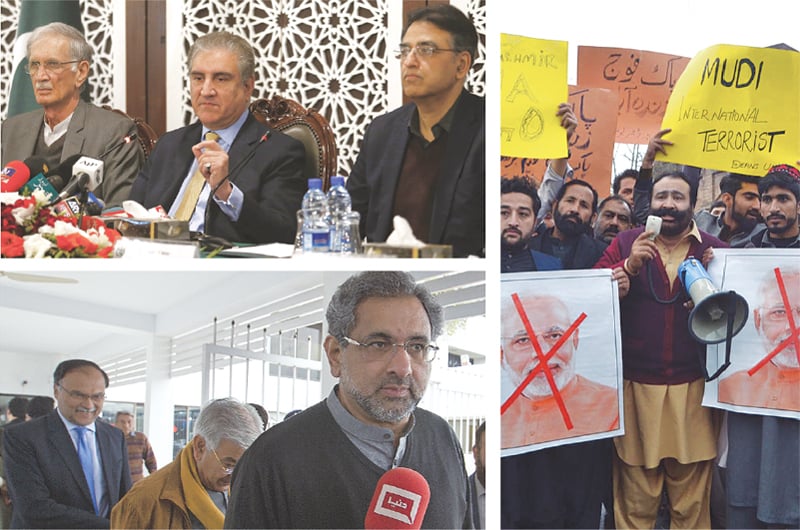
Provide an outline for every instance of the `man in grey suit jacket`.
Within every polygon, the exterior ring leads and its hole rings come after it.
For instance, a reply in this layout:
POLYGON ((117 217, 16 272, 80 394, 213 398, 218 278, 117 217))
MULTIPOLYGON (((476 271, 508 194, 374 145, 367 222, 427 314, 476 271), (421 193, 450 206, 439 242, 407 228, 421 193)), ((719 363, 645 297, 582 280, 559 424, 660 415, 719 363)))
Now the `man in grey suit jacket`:
POLYGON ((11 524, 11 528, 109 528, 109 517, 111 509, 131 487, 126 448, 122 432, 109 424, 96 420, 101 413, 109 376, 98 366, 89 360, 73 359, 60 363, 54 373, 54 393, 58 406, 52 413, 9 429, 5 432, 3 443, 8 485, 14 509, 11 524))
MULTIPOLYGON (((81 93, 85 88, 92 57, 92 49, 78 30, 63 23, 52 23, 35 29, 27 43, 28 68, 36 100, 43 108, 8 118, 2 125, 2 164, 35 156, 44 158, 51 169, 71 156, 80 154, 104 161, 104 181, 94 192, 109 206, 118 205, 127 198, 132 183, 145 157, 137 142, 123 143, 123 138, 136 132, 136 126, 130 119, 113 112, 102 109, 82 100, 81 93)), ((68 182, 71 173, 61 176, 68 182)))
POLYGON ((374 120, 367 130, 347 184, 353 206, 361 215, 363 232, 369 241, 383 242, 391 232, 393 217, 397 214, 407 219, 417 238, 428 243, 452 245, 454 256, 484 255, 485 242, 485 100, 464 90, 464 83, 477 54, 477 33, 474 26, 461 11, 450 5, 436 5, 417 10, 409 17, 397 55, 401 62, 403 92, 412 102, 374 120))

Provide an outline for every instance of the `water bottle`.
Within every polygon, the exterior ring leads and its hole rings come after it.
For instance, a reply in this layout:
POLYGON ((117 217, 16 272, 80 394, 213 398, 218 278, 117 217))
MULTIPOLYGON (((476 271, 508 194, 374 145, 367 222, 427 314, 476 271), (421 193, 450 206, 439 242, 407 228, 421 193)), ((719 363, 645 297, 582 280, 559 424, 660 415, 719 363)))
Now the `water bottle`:
POLYGON ((345 215, 351 211, 351 198, 344 185, 344 177, 334 175, 331 179, 331 187, 327 193, 328 217, 330 228, 330 248, 331 252, 342 253, 342 248, 343 222, 345 215))
POLYGON ((308 190, 302 200, 303 220, 303 253, 329 252, 330 243, 330 228, 326 219, 328 214, 327 199, 325 194, 322 190, 322 180, 318 178, 310 178, 308 182, 308 190))

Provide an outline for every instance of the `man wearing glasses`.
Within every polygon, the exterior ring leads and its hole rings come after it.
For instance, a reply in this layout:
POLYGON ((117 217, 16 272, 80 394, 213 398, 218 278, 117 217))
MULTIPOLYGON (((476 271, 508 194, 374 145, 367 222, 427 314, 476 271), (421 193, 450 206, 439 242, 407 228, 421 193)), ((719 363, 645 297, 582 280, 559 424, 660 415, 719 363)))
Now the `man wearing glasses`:
POLYGON ((366 272, 353 276, 338 287, 327 308, 328 335, 323 343, 333 376, 341 379, 324 401, 269 429, 246 451, 234 475, 229 509, 225 521, 225 528, 362 528, 378 481, 387 470, 398 467, 416 469, 430 485, 430 502, 422 520, 422 528, 471 528, 468 488, 463 456, 455 435, 445 420, 416 406, 426 389, 437 348, 433 342, 443 329, 443 310, 424 287, 418 286, 409 274, 402 272, 366 272))
POLYGON ((182 450, 173 462, 140 481, 134 489, 114 508, 111 518, 111 528, 185 528, 222 528, 228 504, 228 493, 234 468, 245 450, 262 433, 262 421, 253 408, 232 398, 212 400, 201 410, 194 427, 195 436, 182 450))
POLYGON ((11 526, 15 528, 108 528, 111 509, 131 487, 126 448, 122 432, 109 424, 96 420, 101 414, 109 376, 92 361, 75 359, 60 363, 54 373, 54 395, 58 406, 52 413, 7 430, 4 437, 4 452, 9 489, 14 508, 11 526))
MULTIPOLYGON (((90 46, 78 30, 66 24, 54 22, 33 31, 27 45, 27 71, 30 76, 36 102, 43 108, 8 118, 2 125, 2 164, 34 156, 44 158, 51 169, 73 155, 82 155, 103 160, 104 164, 104 180, 93 193, 105 201, 106 206, 119 205, 128 198, 133 181, 144 159, 144 155, 137 142, 122 143, 124 138, 136 132, 136 125, 129 119, 116 113, 102 109, 81 99, 81 95, 87 85, 93 53, 90 46)), ((72 175, 70 167, 67 174, 59 174, 67 182, 72 175)))
POLYGON ((428 243, 453 245, 453 256, 483 255, 485 243, 485 100, 464 90, 466 78, 477 57, 478 38, 475 27, 461 11, 450 5, 437 5, 424 8, 410 15, 396 57, 400 62, 403 93, 411 102, 374 120, 367 130, 347 183, 354 209, 361 213, 362 231, 370 242, 383 242, 392 231, 394 216, 401 216, 408 221, 416 238, 428 243))

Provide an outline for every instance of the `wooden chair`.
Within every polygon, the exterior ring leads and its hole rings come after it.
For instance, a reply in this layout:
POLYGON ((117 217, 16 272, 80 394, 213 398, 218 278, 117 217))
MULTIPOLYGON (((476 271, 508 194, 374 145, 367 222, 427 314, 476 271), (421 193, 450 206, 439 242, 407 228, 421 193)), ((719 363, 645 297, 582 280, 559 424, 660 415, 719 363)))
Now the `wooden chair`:
POLYGON ((137 141, 144 152, 145 160, 148 158, 158 139, 158 135, 152 128, 152 127, 141 118, 129 116, 127 113, 119 109, 115 109, 108 105, 103 105, 102 108, 111 111, 129 118, 134 122, 137 128, 137 141))
POLYGON ((337 174, 337 151, 334 134, 327 120, 315 110, 307 109, 297 102, 293 100, 279 96, 274 96, 269 100, 262 98, 251 103, 250 110, 259 121, 302 142, 306 152, 306 162, 304 175, 308 178, 321 178, 323 182, 323 190, 327 191, 330 185, 330 177, 337 174))

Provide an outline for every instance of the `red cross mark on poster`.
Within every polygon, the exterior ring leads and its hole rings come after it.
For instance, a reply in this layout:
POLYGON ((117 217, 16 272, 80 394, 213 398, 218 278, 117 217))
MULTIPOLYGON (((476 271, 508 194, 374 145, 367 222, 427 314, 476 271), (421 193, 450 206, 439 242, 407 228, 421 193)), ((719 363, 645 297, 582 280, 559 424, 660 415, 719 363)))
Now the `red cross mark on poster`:
POLYGON ((567 430, 571 430, 573 425, 560 392, 555 383, 553 375, 547 363, 578 328, 581 323, 586 319, 587 315, 583 311, 556 342, 546 354, 544 354, 535 332, 517 293, 513 293, 511 296, 516 309, 522 321, 528 336, 533 346, 539 362, 503 404, 501 408, 501 416, 509 408, 538 373, 543 371, 553 395, 560 409, 567 430))
POLYGON ((794 314, 788 298, 787 291, 779 268, 775 268, 774 271, 777 281, 777 283, 788 321, 791 330, 789 336, 778 344, 775 349, 768 354, 748 371, 749 376, 753 375, 770 361, 776 355, 788 347, 793 343, 799 363, 800 361, 800 332, 794 319, 794 314))

